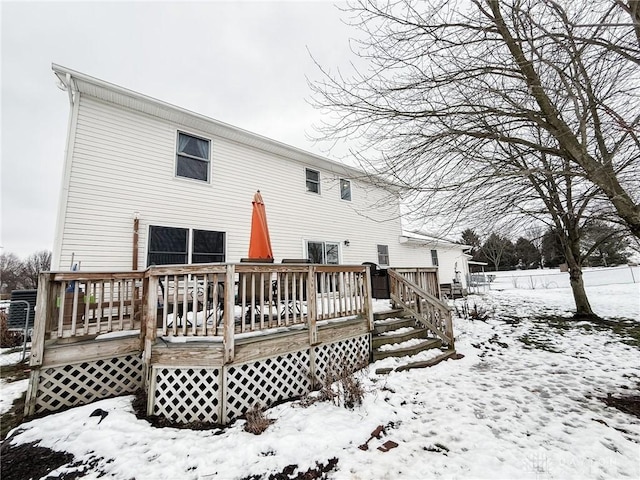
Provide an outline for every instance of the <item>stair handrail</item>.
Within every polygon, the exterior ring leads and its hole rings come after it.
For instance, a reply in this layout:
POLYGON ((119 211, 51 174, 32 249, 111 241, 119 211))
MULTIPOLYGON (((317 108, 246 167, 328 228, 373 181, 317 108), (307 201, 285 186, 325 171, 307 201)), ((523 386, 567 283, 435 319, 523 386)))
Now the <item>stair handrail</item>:
POLYGON ((389 268, 390 287, 391 299, 398 305, 412 314, 422 324, 443 340, 448 345, 452 348, 454 347, 454 339, 451 309, 448 305, 399 273, 389 268), (444 329, 440 328, 429 319, 436 316, 433 311, 423 312, 422 305, 423 300, 430 307, 437 312, 444 324, 444 329), (413 304, 409 302, 401 295, 399 286, 415 294, 418 298, 413 304))

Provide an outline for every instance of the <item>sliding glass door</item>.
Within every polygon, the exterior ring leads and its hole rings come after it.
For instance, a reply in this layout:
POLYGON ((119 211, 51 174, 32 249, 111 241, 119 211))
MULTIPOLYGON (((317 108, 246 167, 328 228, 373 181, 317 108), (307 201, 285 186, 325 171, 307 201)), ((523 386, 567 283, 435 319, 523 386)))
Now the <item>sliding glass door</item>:
POLYGON ((307 256, 311 261, 312 263, 329 264, 339 264, 339 244, 336 242, 308 241, 307 244, 307 256))

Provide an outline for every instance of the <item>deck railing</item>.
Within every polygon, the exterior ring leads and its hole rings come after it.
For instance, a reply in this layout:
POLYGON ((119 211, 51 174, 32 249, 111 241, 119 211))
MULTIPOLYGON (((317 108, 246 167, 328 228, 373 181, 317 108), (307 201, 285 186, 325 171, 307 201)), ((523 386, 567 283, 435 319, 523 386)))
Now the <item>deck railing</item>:
MULTIPOLYGON (((389 269, 390 291, 392 301, 413 314, 417 321, 443 340, 452 350, 454 346, 454 337, 451 312, 449 306, 424 288, 408 278, 404 273, 399 273, 397 269, 389 269)), ((432 282, 426 282, 427 288, 434 288, 432 282)), ((411 278, 420 280, 420 274, 411 278)))
POLYGON ((155 310, 157 332, 164 336, 213 336, 221 334, 227 311, 235 333, 251 332, 307 323, 310 317, 316 320, 321 320, 366 314, 365 288, 366 284, 366 268, 362 266, 341 266, 294 264, 261 264, 241 263, 222 265, 201 265, 150 267, 146 273, 149 283, 149 315, 155 310))
POLYGON ((119 331, 134 330, 141 327, 144 283, 144 272, 91 273, 69 272, 45 273, 42 287, 46 289, 46 301, 43 305, 39 294, 38 299, 38 309, 40 321, 45 321, 47 337, 51 339, 86 336, 119 331))
POLYGON ((441 298, 440 288, 438 274, 438 267, 426 267, 410 268, 402 267, 400 268, 393 268, 394 271, 410 282, 416 285, 420 288, 434 297, 441 298))
POLYGON ((47 339, 85 340, 106 333, 140 330, 141 344, 149 356, 150 347, 157 337, 220 337, 225 344, 225 360, 233 359, 234 335, 300 325, 309 328, 309 340, 312 345, 317 341, 317 321, 362 316, 372 325, 370 286, 367 266, 303 264, 266 264, 240 263, 161 266, 153 266, 142 272, 62 272, 42 273, 40 278, 35 329, 43 342, 47 339))

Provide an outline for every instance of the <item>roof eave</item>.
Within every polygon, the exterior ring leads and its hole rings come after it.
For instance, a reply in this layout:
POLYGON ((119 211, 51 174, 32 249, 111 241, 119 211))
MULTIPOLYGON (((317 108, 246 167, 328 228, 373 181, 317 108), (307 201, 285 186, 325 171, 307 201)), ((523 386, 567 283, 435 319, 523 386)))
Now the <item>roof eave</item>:
MULTIPOLYGON (((336 174, 365 181, 370 183, 374 183, 365 172, 335 161, 234 126, 137 92, 53 63, 52 69, 58 78, 66 85, 65 79, 69 75, 74 81, 74 86, 81 94, 90 96, 111 103, 138 111, 211 134, 232 141, 249 145, 259 149, 303 163, 313 165, 336 174)), ((383 178, 375 177, 375 183, 394 189, 394 185, 387 182, 383 178)))

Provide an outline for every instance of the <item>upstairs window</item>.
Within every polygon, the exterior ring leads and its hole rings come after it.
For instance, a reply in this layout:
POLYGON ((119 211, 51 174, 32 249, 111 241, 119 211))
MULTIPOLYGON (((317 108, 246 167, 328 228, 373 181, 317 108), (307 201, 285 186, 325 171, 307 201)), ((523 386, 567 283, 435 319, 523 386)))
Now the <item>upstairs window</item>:
POLYGON ((316 194, 320 194, 320 173, 317 171, 309 169, 305 169, 306 179, 306 188, 307 192, 315 193, 316 194))
POLYGON ((431 250, 431 254, 432 264, 433 266, 437 266, 439 265, 438 260, 438 254, 437 250, 431 250))
POLYGON ((340 179, 340 190, 341 198, 342 200, 351 201, 351 183, 349 180, 345 179, 340 179))
POLYGON ((378 264, 382 266, 388 266, 389 264, 389 256, 388 245, 377 245, 378 257, 378 264))
POLYGON ((179 177, 189 178, 206 182, 209 182, 210 160, 210 141, 180 132, 178 132, 178 137, 176 151, 176 175, 179 177))

